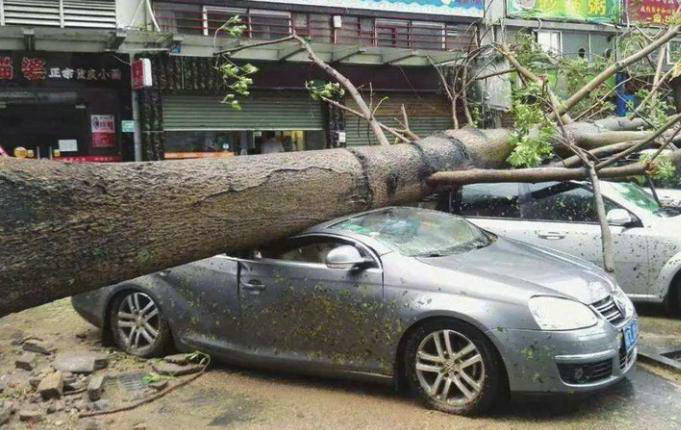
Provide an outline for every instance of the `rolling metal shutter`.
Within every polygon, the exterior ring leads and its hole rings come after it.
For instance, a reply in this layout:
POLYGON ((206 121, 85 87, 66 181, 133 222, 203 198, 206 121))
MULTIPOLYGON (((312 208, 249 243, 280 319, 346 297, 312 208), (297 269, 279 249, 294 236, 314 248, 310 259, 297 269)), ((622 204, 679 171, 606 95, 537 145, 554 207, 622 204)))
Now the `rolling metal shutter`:
POLYGON ((221 98, 213 96, 189 95, 171 95, 163 96, 163 118, 165 131, 192 130, 324 130, 324 122, 321 103, 311 99, 307 90, 298 92, 262 92, 254 93, 250 97, 240 99, 242 110, 235 110, 220 102, 221 98))
MULTIPOLYGON (((378 103, 382 97, 388 97, 381 105, 376 114, 377 119, 389 127, 401 128, 398 119, 402 121, 401 105, 404 104, 409 120, 410 129, 421 137, 425 137, 436 132, 452 128, 452 121, 447 99, 443 95, 431 94, 408 95, 404 94, 380 94, 374 96, 374 103, 378 103)), ((371 145, 377 144, 376 138, 368 127, 367 122, 351 115, 346 114, 346 141, 348 146, 371 145)), ((354 104, 350 99, 346 99, 347 106, 355 108, 354 104)), ((394 137, 386 133, 389 141, 393 141, 394 137)))

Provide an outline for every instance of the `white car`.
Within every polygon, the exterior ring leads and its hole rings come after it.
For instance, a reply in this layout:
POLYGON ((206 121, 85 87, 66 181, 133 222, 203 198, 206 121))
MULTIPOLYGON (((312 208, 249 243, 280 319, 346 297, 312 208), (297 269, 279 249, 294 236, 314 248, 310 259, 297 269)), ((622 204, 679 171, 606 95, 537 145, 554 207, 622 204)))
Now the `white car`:
MULTIPOLYGON (((580 257, 602 267, 602 248, 600 227, 597 218, 590 184, 578 182, 548 182, 532 184, 504 183, 468 185, 441 197, 438 203, 438 209, 463 215, 478 226, 503 236, 580 257)), ((616 278, 622 288, 633 301, 664 303, 673 311, 681 311, 681 217, 676 209, 662 207, 642 188, 632 183, 618 183, 601 181, 608 222, 614 237, 616 278)))
MULTIPOLYGON (((654 186, 657 197, 662 205, 670 207, 681 208, 681 182, 678 178, 673 181, 661 182, 657 180, 653 179, 654 186)), ((654 149, 647 149, 633 154, 627 158, 626 162, 636 162, 641 160, 641 157, 645 155, 651 156, 658 151, 654 149)), ((671 153, 670 149, 662 152, 661 156, 669 156, 671 153)), ((652 191, 650 187, 643 187, 646 191, 652 195, 652 191)), ((677 163, 677 171, 680 169, 677 163)))

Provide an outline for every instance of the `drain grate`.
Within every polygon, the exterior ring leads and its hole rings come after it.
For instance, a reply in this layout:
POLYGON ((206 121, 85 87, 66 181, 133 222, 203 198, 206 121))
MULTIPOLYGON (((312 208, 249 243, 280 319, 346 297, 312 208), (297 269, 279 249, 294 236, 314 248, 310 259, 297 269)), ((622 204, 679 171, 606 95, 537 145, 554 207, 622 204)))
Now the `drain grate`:
POLYGON ((115 378, 122 390, 123 390, 129 393, 139 392, 147 388, 147 384, 144 383, 144 377, 148 374, 145 372, 137 372, 133 373, 129 373, 120 375, 115 378))

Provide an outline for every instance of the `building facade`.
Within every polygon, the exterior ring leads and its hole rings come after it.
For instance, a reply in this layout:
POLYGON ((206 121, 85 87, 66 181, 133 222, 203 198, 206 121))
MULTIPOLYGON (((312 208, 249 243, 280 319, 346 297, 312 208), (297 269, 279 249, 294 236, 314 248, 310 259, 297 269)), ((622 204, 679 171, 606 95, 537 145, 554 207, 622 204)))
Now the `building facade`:
MULTIPOLYGON (((294 34, 309 38, 317 54, 352 80, 375 108, 380 121, 398 128, 403 105, 408 113, 411 129, 420 136, 451 127, 454 113, 433 64, 449 64, 486 43, 509 41, 519 32, 530 32, 541 46, 563 56, 591 61, 616 55, 617 36, 628 23, 655 27, 666 23, 677 5, 672 0, 256 0, 0 0, 0 124, 4 131, 0 144, 9 154, 20 145, 36 156, 79 161, 147 160, 229 156, 260 153, 275 140, 282 150, 300 150, 376 143, 372 134, 362 120, 309 97, 305 82, 330 80, 292 40, 263 45, 294 34), (240 98, 242 110, 234 110, 219 102, 229 90, 216 69, 220 57, 214 54, 228 51, 236 64, 250 63, 259 68, 250 96, 240 98), (150 59, 153 86, 136 91, 130 89, 130 64, 141 57, 150 59), (239 40, 227 37, 219 28, 231 16, 239 16, 246 29, 239 40)), ((510 87, 502 76, 486 80, 487 102, 502 110, 508 109, 510 87)), ((681 58, 681 42, 671 41, 664 64, 669 67, 681 58)), ((352 99, 341 100, 352 108, 352 99)))
POLYGON ((260 42, 276 40, 294 34, 308 37, 318 55, 352 80, 378 109, 375 114, 388 125, 398 125, 402 104, 407 109, 412 130, 422 135, 452 127, 452 113, 433 64, 449 61, 478 46, 483 10, 482 0, 428 1, 401 0, 269 1, 176 0, 152 2, 153 18, 142 23, 148 31, 168 42, 165 51, 138 53, 151 59, 155 85, 141 93, 142 134, 145 159, 215 157, 262 153, 267 142, 276 141, 286 150, 300 150, 376 143, 364 122, 310 98, 305 82, 331 80, 307 56, 294 40, 263 46, 260 42), (238 64, 250 63, 259 68, 250 96, 241 98, 241 110, 232 110, 220 102, 228 90, 215 68, 217 52, 238 48, 230 58, 238 64), (232 16, 239 16, 246 28, 241 40, 233 40, 216 30, 232 16))
POLYGON ((74 1, 64 0, 1 0, 0 5, 0 127, 2 131, 0 144, 10 155, 18 148, 29 157, 48 158, 71 161, 118 161, 134 159, 133 136, 124 134, 121 128, 122 121, 132 119, 129 67, 129 58, 115 53, 121 39, 115 0, 74 1))

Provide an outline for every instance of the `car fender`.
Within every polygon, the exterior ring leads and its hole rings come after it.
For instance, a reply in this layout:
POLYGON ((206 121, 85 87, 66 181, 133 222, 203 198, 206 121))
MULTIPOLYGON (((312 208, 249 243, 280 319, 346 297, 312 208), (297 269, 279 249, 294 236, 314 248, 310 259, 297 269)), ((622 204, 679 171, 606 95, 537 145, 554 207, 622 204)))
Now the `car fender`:
POLYGON ((666 297, 670 290, 673 281, 676 276, 681 270, 681 252, 679 252, 667 260, 667 261, 660 271, 654 283, 653 289, 652 293, 662 299, 666 297))
POLYGON ((400 333, 399 341, 393 345, 395 357, 399 354, 399 348, 412 329, 426 320, 434 318, 452 318, 469 324, 477 329, 498 347, 498 339, 489 334, 497 329, 503 330, 509 327, 509 321, 502 316, 507 315, 524 315, 517 321, 522 321, 520 327, 531 329, 538 329, 538 328, 527 307, 518 303, 508 302, 497 300, 493 301, 468 295, 458 295, 446 293, 436 294, 431 292, 420 294, 412 300, 412 311, 408 322, 400 333))
MULTIPOLYGON (((107 316, 115 296, 124 291, 134 290, 143 292, 151 296, 156 303, 163 314, 167 315, 168 303, 176 294, 173 287, 169 284, 165 282, 159 273, 144 276, 116 284, 107 288, 104 298, 100 316, 104 327, 108 327, 109 322, 107 316)), ((176 318, 165 318, 173 331, 176 318)))

